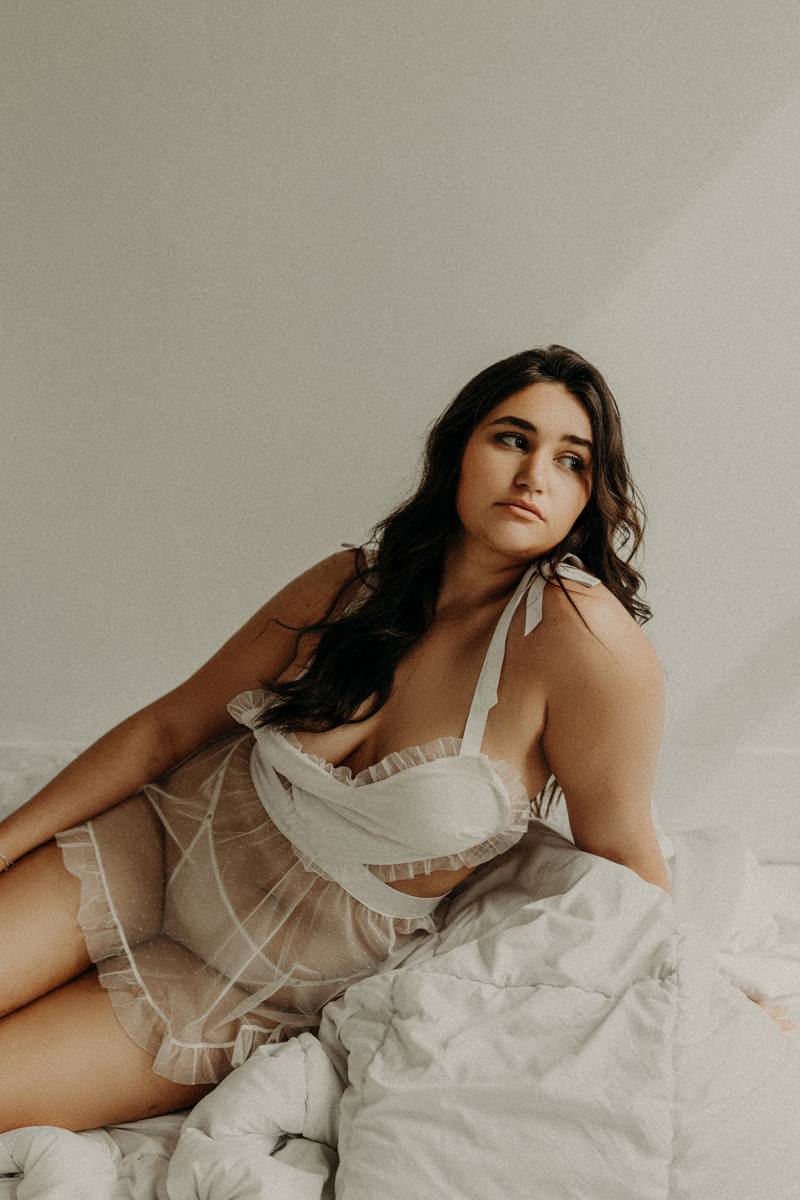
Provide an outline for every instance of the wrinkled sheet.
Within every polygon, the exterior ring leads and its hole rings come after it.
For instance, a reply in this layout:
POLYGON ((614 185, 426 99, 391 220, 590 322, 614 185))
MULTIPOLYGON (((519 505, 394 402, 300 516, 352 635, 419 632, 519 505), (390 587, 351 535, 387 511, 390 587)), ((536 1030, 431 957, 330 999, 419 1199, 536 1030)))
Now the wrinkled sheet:
POLYGON ((282 1044, 263 1047, 189 1113, 182 1113, 79 1134, 52 1127, 31 1127, 0 1135, 0 1173, 14 1172, 16 1177, 0 1182, 0 1197, 21 1200, 189 1200, 333 1200, 333 1180, 337 1162, 338 1116, 343 1085, 317 1038, 305 1033, 282 1044))
POLYGON ((519 846, 491 869, 478 871, 451 905, 446 928, 389 970, 356 985, 327 1010, 319 1042, 309 1035, 256 1054, 193 1111, 80 1134, 39 1127, 0 1135, 0 1200, 251 1200, 330 1200, 338 1141, 342 1161, 335 1186, 338 1200, 393 1200, 426 1193, 443 1200, 585 1197, 589 1200, 796 1200, 800 1195, 800 1033, 785 1034, 744 995, 784 1005, 800 1026, 800 921, 781 911, 753 857, 735 834, 720 828, 673 835, 664 842, 676 903, 624 868, 586 854, 538 822, 519 846))
POLYGON ((344 1086, 318 1040, 305 1032, 285 1043, 259 1048, 248 1061, 194 1108, 185 1122, 166 1177, 169 1200, 258 1200, 262 1196, 271 1200, 333 1200, 332 1178, 336 1168, 340 1100, 344 1086))
POLYGON ((186 1113, 177 1113, 79 1134, 58 1128, 36 1126, 0 1135, 0 1200, 114 1200, 167 1200, 166 1179, 170 1158, 176 1146, 186 1113))

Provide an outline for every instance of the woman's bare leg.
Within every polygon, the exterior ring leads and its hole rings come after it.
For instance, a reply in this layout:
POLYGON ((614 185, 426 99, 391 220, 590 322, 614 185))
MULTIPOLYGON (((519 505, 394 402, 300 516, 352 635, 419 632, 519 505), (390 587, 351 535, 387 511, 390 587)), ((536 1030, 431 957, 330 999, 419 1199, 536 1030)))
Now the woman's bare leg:
POLYGON ((26 855, 0 877, 0 1015, 0 1046, 0 1131, 36 1124, 56 1125, 75 1130, 172 1111, 193 1104, 211 1090, 211 1085, 191 1086, 174 1083, 152 1072, 153 1059, 124 1032, 92 965, 77 917, 80 900, 80 882, 64 868, 62 853, 53 842, 26 855))
POLYGON ((53 841, 28 854, 0 876, 0 1015, 12 1012, 86 971, 91 965, 84 937, 77 921, 80 898, 80 881, 66 870, 60 850, 53 841))
POLYGON ((107 993, 92 970, 0 1020, 0 1132, 29 1125, 44 1124, 79 1130, 165 1113, 193 1105, 211 1090, 212 1084, 192 1086, 175 1083, 153 1073, 153 1059, 126 1034, 117 1019, 107 993))

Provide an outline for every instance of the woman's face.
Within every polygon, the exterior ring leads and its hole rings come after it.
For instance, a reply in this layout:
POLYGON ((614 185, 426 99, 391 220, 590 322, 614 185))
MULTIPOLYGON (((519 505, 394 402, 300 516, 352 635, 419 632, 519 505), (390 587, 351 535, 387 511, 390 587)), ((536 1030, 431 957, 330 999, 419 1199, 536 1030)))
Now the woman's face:
POLYGON ((590 420, 583 406, 559 383, 539 381, 499 404, 483 419, 469 439, 462 460, 456 500, 457 511, 467 538, 515 561, 529 561, 552 549, 565 537, 590 499, 592 474, 592 434, 590 420))

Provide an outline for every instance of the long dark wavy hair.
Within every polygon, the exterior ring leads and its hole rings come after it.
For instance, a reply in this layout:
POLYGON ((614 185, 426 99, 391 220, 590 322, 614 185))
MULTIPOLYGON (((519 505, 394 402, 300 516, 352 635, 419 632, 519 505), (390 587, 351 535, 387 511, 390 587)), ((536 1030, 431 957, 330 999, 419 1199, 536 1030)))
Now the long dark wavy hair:
POLYGON ((398 664, 421 639, 433 621, 446 553, 459 526, 455 500, 463 452, 474 429, 497 405, 537 382, 558 382, 586 409, 594 437, 591 498, 567 536, 543 558, 554 571, 566 554, 575 553, 641 624, 650 617, 650 609, 637 595, 644 581, 630 562, 643 538, 644 512, 630 478, 617 405, 600 372, 575 352, 555 344, 547 348, 525 351, 490 366, 470 381, 434 424, 427 439, 421 483, 415 493, 375 527, 372 540, 376 550, 368 571, 361 568, 356 554, 354 575, 345 582, 322 621, 298 630, 298 639, 307 632, 321 634, 305 672, 293 681, 266 684, 272 695, 259 720, 260 725, 295 731, 323 731, 371 717, 387 702, 398 664), (332 617, 344 593, 358 577, 364 584, 361 596, 340 615, 332 617))

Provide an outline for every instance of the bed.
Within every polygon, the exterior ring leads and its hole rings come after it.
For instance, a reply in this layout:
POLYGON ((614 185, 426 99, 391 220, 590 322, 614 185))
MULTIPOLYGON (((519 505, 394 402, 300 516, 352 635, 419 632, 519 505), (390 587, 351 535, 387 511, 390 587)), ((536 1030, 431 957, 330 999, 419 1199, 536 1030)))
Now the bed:
MULTIPOLYGON (((385 972, 356 984, 325 1010, 318 1038, 309 1034, 260 1050, 191 1112, 78 1134, 39 1127, 0 1135, 0 1198, 183 1200, 319 1200, 397 1200, 426 1195, 442 1200, 579 1200, 797 1200, 800 1190, 800 1032, 785 1033, 747 996, 784 1005, 800 1027, 800 862, 760 866, 736 831, 720 826, 663 835, 676 904, 628 870, 575 849, 563 824, 534 822, 527 836, 503 860, 480 869, 453 900, 443 929, 385 972)), ((0 746, 0 785, 6 810, 21 802, 77 751, 75 745, 8 742, 0 746)))

